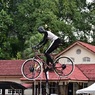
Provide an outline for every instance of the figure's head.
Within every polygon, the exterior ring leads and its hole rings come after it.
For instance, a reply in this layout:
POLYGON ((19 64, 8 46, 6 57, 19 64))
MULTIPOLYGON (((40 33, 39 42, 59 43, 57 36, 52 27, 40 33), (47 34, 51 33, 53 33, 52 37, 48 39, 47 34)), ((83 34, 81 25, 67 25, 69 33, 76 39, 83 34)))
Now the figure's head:
POLYGON ((39 33, 44 33, 46 31, 43 26, 40 26, 38 29, 39 33))

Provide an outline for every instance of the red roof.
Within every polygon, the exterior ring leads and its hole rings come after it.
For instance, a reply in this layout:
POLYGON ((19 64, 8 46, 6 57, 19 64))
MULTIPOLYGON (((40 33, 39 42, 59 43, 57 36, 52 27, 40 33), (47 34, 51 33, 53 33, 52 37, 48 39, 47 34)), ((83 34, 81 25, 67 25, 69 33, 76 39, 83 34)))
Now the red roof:
POLYGON ((78 41, 77 43, 80 45, 84 46, 86 48, 95 53, 95 46, 90 44, 78 41))
MULTIPOLYGON (((77 64, 75 67, 74 72, 71 74, 72 75, 66 78, 60 78, 63 80, 71 80, 80 81, 91 80, 95 80, 95 64, 77 64)), ((18 76, 22 77, 21 70, 21 66, 24 61, 25 60, 0 60, 0 77, 3 76, 9 76, 7 77, 12 76, 17 76, 18 78, 18 76)), ((55 80, 59 80, 59 77, 53 72, 49 72, 49 80, 52 80, 50 81, 55 80)), ((42 77, 42 80, 45 80, 45 76, 43 72, 41 75, 37 80, 40 80, 42 77)), ((21 80, 27 80, 25 78, 21 78, 21 80)))
POLYGON ((95 80, 95 64, 81 64, 79 65, 78 63, 77 67, 82 71, 85 76, 88 76, 86 77, 90 80, 95 80))
POLYGON ((88 79, 80 69, 75 65, 75 68, 73 72, 69 77, 70 80, 83 81, 87 81, 88 79))
POLYGON ((78 45, 89 50, 94 53, 95 53, 95 46, 84 42, 78 41, 76 42, 75 43, 71 45, 67 48, 58 54, 57 56, 59 56, 66 52, 76 45, 78 45))
MULTIPOLYGON (((60 77, 59 76, 54 73, 56 72, 51 71, 47 73, 48 79, 51 81, 58 81, 58 80, 62 81, 65 80, 79 81, 87 81, 88 79, 76 65, 74 71, 69 77, 61 77, 61 80, 60 79, 60 77)), ((40 77, 36 79, 37 81, 42 80, 46 80, 44 72, 40 75, 40 77)), ((28 79, 22 78, 20 79, 22 80, 26 80, 28 79)))
POLYGON ((18 76, 21 75, 19 76, 23 75, 21 73, 21 66, 24 61, 25 60, 0 60, 0 76, 18 76))
POLYGON ((22 84, 20 84, 26 88, 31 88, 32 86, 31 82, 30 84, 26 83, 22 84))

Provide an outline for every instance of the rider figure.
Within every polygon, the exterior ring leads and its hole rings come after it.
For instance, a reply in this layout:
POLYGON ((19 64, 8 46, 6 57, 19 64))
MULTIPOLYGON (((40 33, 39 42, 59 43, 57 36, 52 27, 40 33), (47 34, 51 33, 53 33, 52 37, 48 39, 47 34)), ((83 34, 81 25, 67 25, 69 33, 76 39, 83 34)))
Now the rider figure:
MULTIPOLYGON (((50 53, 51 53, 56 49, 58 48, 60 43, 61 43, 60 38, 51 32, 52 31, 45 30, 43 26, 41 26, 38 28, 38 32, 44 35, 43 39, 40 41, 36 47, 39 48, 40 48, 48 42, 48 40, 51 40, 51 44, 49 46, 44 52, 46 58, 46 62, 48 66, 50 61, 52 63, 53 63, 53 59, 51 58, 50 53)), ((45 69, 48 70, 48 68, 45 69)))

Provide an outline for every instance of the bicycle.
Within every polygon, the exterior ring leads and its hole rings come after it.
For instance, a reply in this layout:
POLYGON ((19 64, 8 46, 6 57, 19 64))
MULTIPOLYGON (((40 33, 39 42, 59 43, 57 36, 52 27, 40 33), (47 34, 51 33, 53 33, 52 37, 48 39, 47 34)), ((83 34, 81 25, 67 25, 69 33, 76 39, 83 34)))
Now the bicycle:
MULTIPOLYGON (((33 49, 35 53, 34 57, 32 58, 30 58, 23 62, 25 63, 22 64, 21 71, 22 75, 27 79, 29 80, 33 80, 37 79, 40 75, 43 69, 44 64, 46 68, 47 67, 54 71, 59 77, 66 77, 70 75, 71 75, 74 70, 74 64, 72 60, 71 59, 71 58, 64 56, 62 56, 54 58, 54 62, 51 64, 47 65, 44 60, 44 59, 40 57, 44 56, 44 54, 39 54, 38 51, 39 50, 33 49)), ((45 71, 45 68, 44 69, 45 71)))

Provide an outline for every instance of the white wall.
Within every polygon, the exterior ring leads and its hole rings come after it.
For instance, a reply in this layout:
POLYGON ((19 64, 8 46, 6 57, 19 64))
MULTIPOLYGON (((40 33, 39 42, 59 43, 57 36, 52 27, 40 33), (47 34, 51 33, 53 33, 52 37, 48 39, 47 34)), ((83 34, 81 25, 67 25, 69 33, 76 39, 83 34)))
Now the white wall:
POLYGON ((81 47, 77 45, 75 46, 71 49, 64 53, 62 56, 67 56, 73 58, 74 58, 74 63, 77 64, 83 64, 81 63, 86 64, 93 63, 91 64, 95 63, 95 54, 83 47, 81 47), (83 57, 87 57, 91 58, 91 61, 89 62, 83 62, 83 57), (76 54, 76 50, 79 49, 81 50, 81 54, 76 54))
POLYGON ((32 95, 32 89, 27 89, 25 90, 24 91, 24 95, 32 95))

